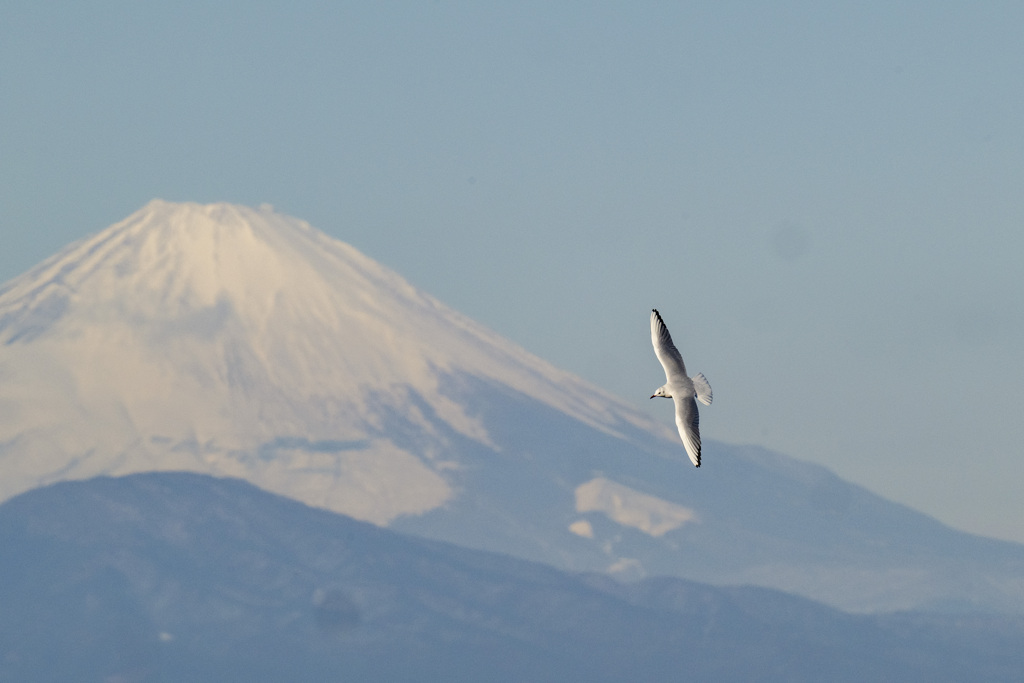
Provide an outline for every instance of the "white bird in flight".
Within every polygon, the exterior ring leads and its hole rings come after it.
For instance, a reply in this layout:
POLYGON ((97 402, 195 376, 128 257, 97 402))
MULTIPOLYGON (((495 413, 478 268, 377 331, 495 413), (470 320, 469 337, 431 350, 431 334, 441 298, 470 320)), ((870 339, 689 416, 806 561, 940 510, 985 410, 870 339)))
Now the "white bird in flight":
POLYGON ((687 376, 685 366, 680 353, 674 345, 669 332, 657 310, 652 308, 651 321, 652 343, 656 354, 665 371, 667 380, 666 384, 658 388, 650 398, 658 397, 673 398, 675 407, 675 421, 683 444, 690 459, 697 468, 701 466, 701 443, 699 431, 699 417, 695 398, 705 405, 712 405, 712 390, 706 378, 700 373, 693 377, 687 376))

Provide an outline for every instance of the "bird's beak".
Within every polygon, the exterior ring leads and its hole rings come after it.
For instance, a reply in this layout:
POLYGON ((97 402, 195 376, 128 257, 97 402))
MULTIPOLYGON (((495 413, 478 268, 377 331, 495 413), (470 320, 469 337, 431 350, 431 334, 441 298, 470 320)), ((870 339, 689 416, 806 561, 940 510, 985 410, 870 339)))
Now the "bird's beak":
POLYGON ((653 399, 655 396, 655 395, 653 395, 649 397, 651 398, 649 399, 653 399))

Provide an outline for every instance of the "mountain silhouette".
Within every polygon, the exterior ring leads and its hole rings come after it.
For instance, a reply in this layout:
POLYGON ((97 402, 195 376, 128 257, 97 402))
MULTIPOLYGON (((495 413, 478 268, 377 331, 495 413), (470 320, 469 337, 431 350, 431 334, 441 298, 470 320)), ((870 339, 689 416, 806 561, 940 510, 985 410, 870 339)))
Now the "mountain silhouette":
POLYGON ((809 681, 900 681, 1017 680, 1024 658, 1024 619, 992 616, 957 620, 913 613, 883 617, 850 615, 798 597, 760 588, 718 588, 673 578, 649 579, 627 586, 601 575, 564 573, 548 566, 405 535, 265 492, 243 481, 189 473, 150 473, 54 484, 19 496, 0 506, 0 680, 263 681, 328 680, 401 681, 620 681, 624 680, 809 681))

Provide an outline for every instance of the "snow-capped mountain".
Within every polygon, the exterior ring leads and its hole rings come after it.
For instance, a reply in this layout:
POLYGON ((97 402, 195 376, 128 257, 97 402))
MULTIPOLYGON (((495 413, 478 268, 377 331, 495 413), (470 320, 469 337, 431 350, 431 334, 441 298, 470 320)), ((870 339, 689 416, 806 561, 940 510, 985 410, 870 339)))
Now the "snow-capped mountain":
POLYGON ((243 477, 265 488, 365 520, 386 524, 398 515, 422 513, 445 503, 454 493, 445 469, 457 468, 440 427, 488 449, 498 449, 481 422, 441 388, 455 371, 502 385, 560 410, 591 427, 613 433, 620 422, 657 430, 609 396, 525 352, 410 286, 394 273, 300 221, 273 212, 223 204, 204 206, 154 201, 127 219, 70 247, 0 290, 0 363, 3 370, 0 442, 6 445, 0 491, 3 498, 53 480, 152 470, 182 469, 243 477), (407 416, 423 433, 414 452, 403 446, 383 426, 394 411, 407 416))
MULTIPOLYGON (((0 499, 59 480, 158 470, 183 470, 242 478, 265 489, 379 525, 576 570, 606 571, 625 578, 665 574, 719 583, 748 583, 780 588, 857 611, 919 607, 1024 609, 1024 546, 968 536, 840 480, 825 470, 755 448, 737 448, 705 439, 704 467, 693 471, 670 425, 652 422, 623 402, 525 352, 408 284, 400 276, 304 223, 263 208, 153 202, 123 221, 72 246, 0 289, 0 499)), ((636 325, 646 326, 646 311, 639 311, 636 325)))

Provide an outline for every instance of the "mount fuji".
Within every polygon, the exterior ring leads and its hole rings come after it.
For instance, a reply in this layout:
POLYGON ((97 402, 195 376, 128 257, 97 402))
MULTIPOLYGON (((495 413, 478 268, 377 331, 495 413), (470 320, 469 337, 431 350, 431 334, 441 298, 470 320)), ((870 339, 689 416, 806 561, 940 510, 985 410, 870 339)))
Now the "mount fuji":
POLYGON ((128 218, 67 248, 0 289, 0 500, 61 480, 175 470, 241 478, 272 492, 399 531, 547 563, 568 570, 606 572, 624 579, 668 575, 720 584, 753 584, 795 592, 847 610, 864 612, 915 609, 1024 611, 1024 546, 971 536, 842 481, 827 470, 754 447, 736 447, 705 439, 704 467, 694 473, 674 433, 612 395, 548 364, 442 304, 357 250, 269 207, 181 204, 155 200, 128 218))

